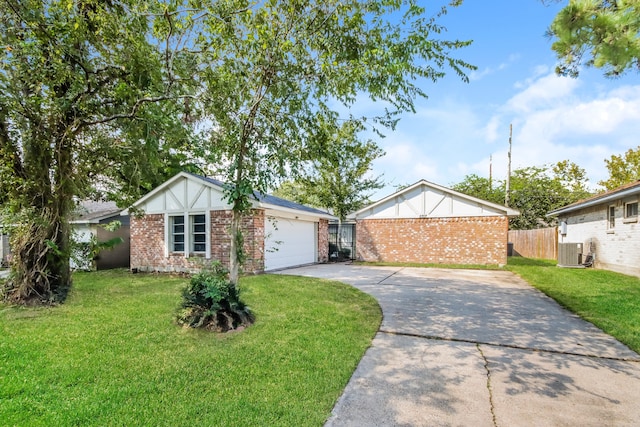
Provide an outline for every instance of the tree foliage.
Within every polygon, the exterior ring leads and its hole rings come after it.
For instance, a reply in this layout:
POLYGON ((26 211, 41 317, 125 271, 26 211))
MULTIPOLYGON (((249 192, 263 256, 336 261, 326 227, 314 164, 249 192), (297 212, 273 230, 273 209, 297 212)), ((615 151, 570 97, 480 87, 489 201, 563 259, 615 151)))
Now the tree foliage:
POLYGON ((638 70, 640 66, 640 0, 569 0, 569 4, 560 11, 549 28, 548 33, 554 40, 552 47, 561 61, 556 70, 561 75, 577 76, 581 65, 593 66, 604 69, 607 77, 617 76, 628 70, 638 70))
POLYGON ((372 140, 363 141, 358 138, 358 133, 363 130, 362 124, 357 121, 345 121, 335 128, 333 123, 325 125, 310 144, 310 158, 304 174, 296 181, 285 186, 280 193, 299 203, 303 203, 330 210, 343 222, 348 214, 361 208, 369 199, 372 190, 382 188, 381 178, 372 176, 371 165, 374 160, 385 154, 372 140), (282 193, 289 188, 289 194, 282 193))
POLYGON ((598 184, 604 186, 607 190, 611 190, 623 185, 640 179, 640 145, 636 148, 627 150, 623 155, 612 155, 609 160, 605 159, 605 163, 609 173, 608 179, 599 182, 598 184))
POLYGON ((463 181, 457 183, 452 186, 453 190, 497 204, 503 205, 505 200, 505 189, 504 184, 499 181, 495 182, 491 182, 488 178, 481 177, 475 174, 471 174, 464 177, 463 181))
MULTIPOLYGON (((308 144, 326 123, 336 122, 335 108, 353 106, 357 99, 369 98, 380 103, 384 111, 369 120, 374 126, 393 126, 400 112, 413 110, 416 97, 425 96, 417 82, 425 79, 436 81, 449 69, 466 81, 465 71, 474 68, 452 56, 452 51, 467 45, 471 42, 441 39, 444 28, 436 22, 447 10, 428 11, 414 0, 393 1, 327 0, 272 0, 265 2, 250 2, 242 0, 212 3, 205 11, 194 12, 193 18, 203 30, 195 42, 202 53, 201 79, 207 90, 203 101, 204 115, 210 125, 208 136, 211 164, 221 166, 215 173, 229 183, 228 196, 233 207, 232 236, 239 236, 240 217, 251 207, 250 200, 255 191, 265 192, 284 176, 296 176, 309 153, 308 144)), ((243 250, 234 237, 231 249, 231 280, 236 282, 238 274, 237 258, 243 250)), ((361 116, 350 119, 364 121, 361 116)))
MULTIPOLYGON (((510 207, 520 210, 520 216, 510 219, 510 229, 532 229, 552 226, 555 220, 546 216, 548 212, 589 196, 586 174, 585 170, 572 162, 565 160, 552 165, 548 165, 541 167, 527 167, 514 170, 510 180, 511 191, 510 207)), ((506 187, 504 181, 498 180, 489 187, 489 180, 475 175, 467 175, 463 181, 452 186, 454 190, 498 204, 504 204, 506 187)))
POLYGON ((150 138, 140 132, 162 132, 181 123, 177 106, 160 106, 160 102, 184 95, 186 62, 179 53, 179 35, 175 28, 176 17, 156 2, 125 0, 96 1, 92 0, 7 0, 0 3, 0 182, 0 198, 3 202, 3 220, 12 227, 12 277, 3 290, 5 298, 18 302, 40 302, 63 301, 71 283, 69 264, 70 248, 70 217, 77 199, 98 192, 123 192, 122 184, 133 180, 136 189, 149 178, 145 164, 157 160, 158 149, 167 155, 171 134, 150 138))

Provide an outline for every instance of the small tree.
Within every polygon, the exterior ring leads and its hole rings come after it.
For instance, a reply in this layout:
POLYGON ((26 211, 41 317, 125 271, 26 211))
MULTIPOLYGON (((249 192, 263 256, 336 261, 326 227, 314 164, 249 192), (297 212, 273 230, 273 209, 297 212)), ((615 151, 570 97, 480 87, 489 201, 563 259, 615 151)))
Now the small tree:
POLYGON ((348 214, 361 208, 368 201, 372 191, 384 187, 380 177, 372 176, 372 162, 385 154, 372 140, 363 141, 358 138, 358 133, 364 130, 363 125, 357 121, 347 121, 335 127, 335 123, 326 123, 318 134, 314 136, 307 172, 300 180, 307 195, 318 200, 320 207, 331 210, 340 221, 344 221, 348 214))
MULTIPOLYGON (((466 81, 465 71, 474 67, 451 57, 451 51, 469 45, 467 41, 441 39, 443 28, 435 21, 448 11, 445 7, 428 16, 427 11, 414 0, 392 2, 376 0, 364 2, 359 0, 279 0, 251 3, 244 0, 211 3, 206 11, 196 11, 193 16, 203 17, 199 26, 203 30, 194 43, 202 52, 202 79, 208 90, 203 104, 205 115, 210 125, 208 138, 212 164, 221 166, 218 172, 230 185, 226 191, 233 211, 231 229, 230 280, 236 284, 242 255, 240 222, 242 216, 251 209, 254 191, 266 192, 284 177, 298 172, 305 157, 307 143, 319 132, 318 125, 339 119, 332 111, 332 105, 352 106, 360 95, 382 102, 387 109, 375 121, 378 125, 392 126, 400 112, 413 111, 416 97, 426 95, 415 82, 419 79, 438 80, 444 76, 444 69, 450 69, 466 81)), ((462 2, 455 0, 450 4, 455 7, 462 2)))

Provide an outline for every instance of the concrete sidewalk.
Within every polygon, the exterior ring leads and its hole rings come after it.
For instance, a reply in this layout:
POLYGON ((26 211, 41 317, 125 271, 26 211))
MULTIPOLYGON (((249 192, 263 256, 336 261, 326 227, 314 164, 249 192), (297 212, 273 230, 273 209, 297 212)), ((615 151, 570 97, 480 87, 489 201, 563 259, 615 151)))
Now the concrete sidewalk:
POLYGON ((405 268, 369 267, 342 265, 317 265, 280 272, 338 280, 350 284, 376 297, 383 310, 383 323, 371 346, 364 356, 327 422, 327 426, 620 426, 640 425, 640 356, 594 326, 563 309, 552 300, 509 272, 405 268))

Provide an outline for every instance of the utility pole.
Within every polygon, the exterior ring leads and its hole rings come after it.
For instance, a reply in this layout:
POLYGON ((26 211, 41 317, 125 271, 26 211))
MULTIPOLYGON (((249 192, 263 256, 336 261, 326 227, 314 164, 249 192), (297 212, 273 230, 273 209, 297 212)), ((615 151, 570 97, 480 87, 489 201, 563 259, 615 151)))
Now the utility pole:
POLYGON ((509 142, 508 159, 508 168, 506 181, 505 202, 505 206, 509 207, 510 199, 510 184, 511 166, 511 162, 512 140, 512 124, 510 124, 509 142))
POLYGON ((489 174, 489 190, 491 193, 492 187, 492 153, 490 156, 489 174))

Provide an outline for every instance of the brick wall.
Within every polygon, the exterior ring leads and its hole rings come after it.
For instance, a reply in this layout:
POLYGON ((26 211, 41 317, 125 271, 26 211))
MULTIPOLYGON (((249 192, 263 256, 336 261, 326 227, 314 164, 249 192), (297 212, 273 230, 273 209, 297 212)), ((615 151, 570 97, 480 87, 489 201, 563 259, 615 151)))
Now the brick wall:
POLYGON ((382 219, 358 220, 356 227, 356 242, 357 259, 364 261, 403 262, 454 264, 507 264, 507 246, 508 218, 495 216, 490 217, 423 218, 409 219, 382 219))
POLYGON ((323 263, 328 262, 329 253, 329 241, 328 224, 328 220, 324 219, 320 219, 318 226, 318 262, 323 263))
MULTIPOLYGON (((182 272, 196 271, 213 260, 219 260, 224 266, 228 267, 229 263, 230 238, 229 233, 232 215, 230 211, 210 211, 211 223, 211 260, 196 256, 187 258, 181 253, 169 253, 169 257, 165 257, 164 224, 164 214, 149 214, 139 218, 131 218, 131 268, 141 271, 182 272)), ((254 211, 253 215, 244 218, 242 224, 244 235, 244 247, 247 258, 244 268, 244 272, 253 273, 262 271, 264 264, 264 211, 254 211)))

